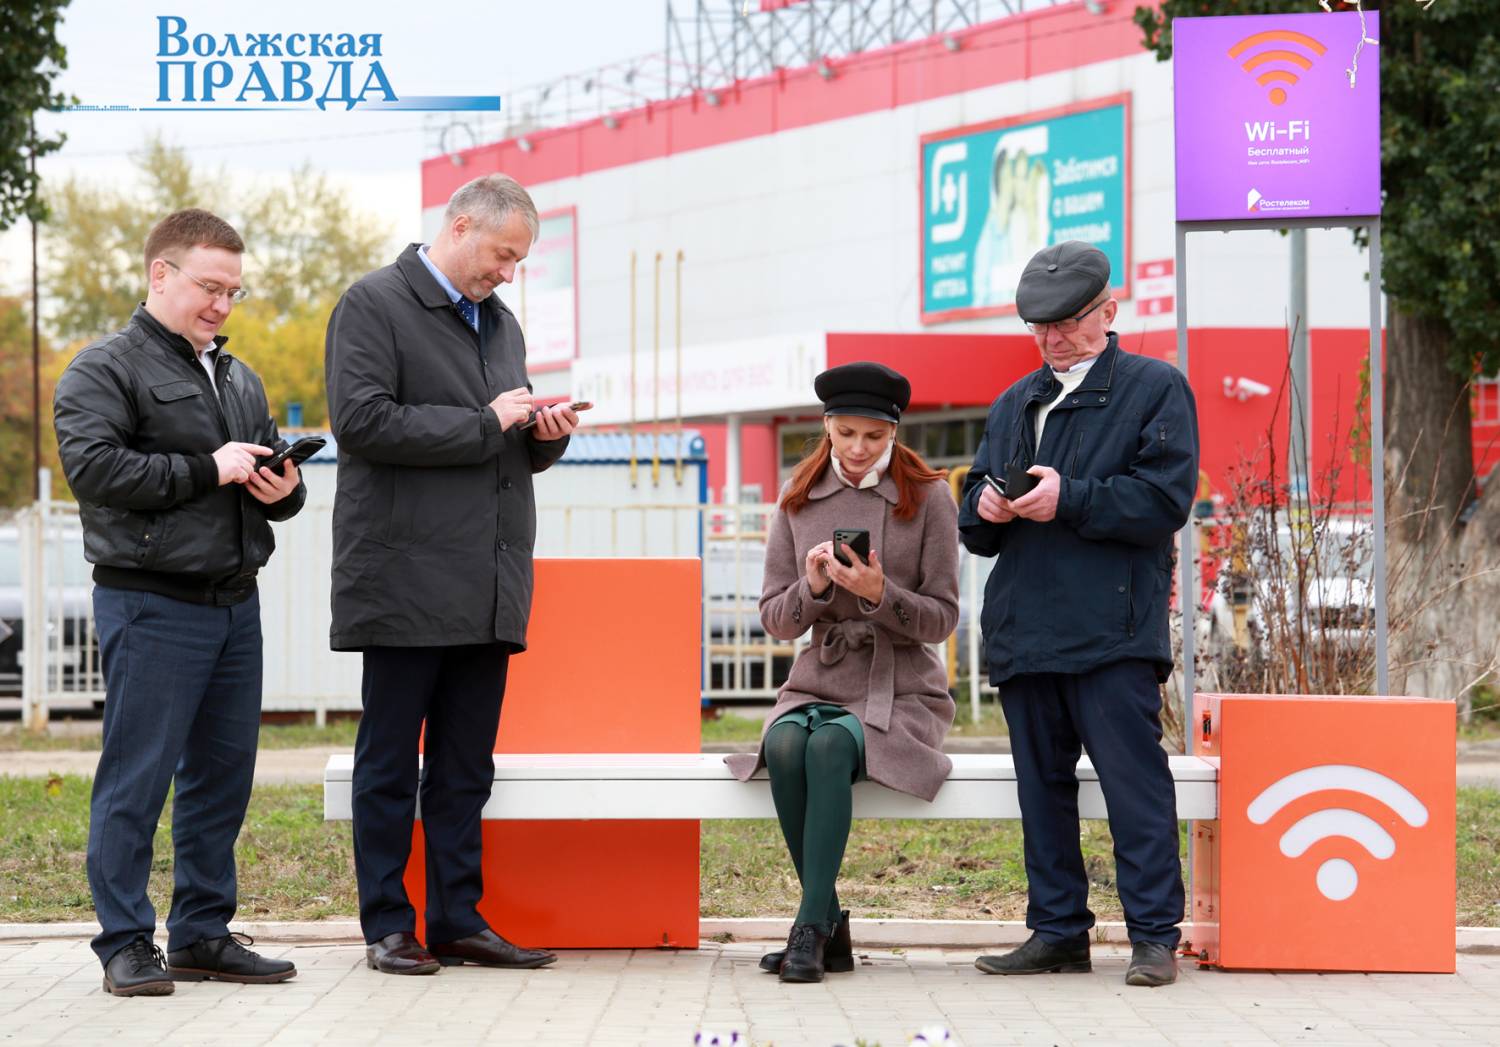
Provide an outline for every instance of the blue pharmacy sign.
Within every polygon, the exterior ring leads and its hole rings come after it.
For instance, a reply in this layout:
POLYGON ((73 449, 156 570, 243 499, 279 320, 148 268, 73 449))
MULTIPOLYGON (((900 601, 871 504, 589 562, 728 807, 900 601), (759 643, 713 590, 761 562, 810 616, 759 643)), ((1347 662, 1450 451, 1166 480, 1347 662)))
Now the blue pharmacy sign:
POLYGON ((1070 239, 1093 243, 1109 257, 1115 285, 1127 286, 1129 255, 1129 95, 1072 107, 926 135, 921 142, 922 322, 932 323, 1013 313, 1015 288, 1024 265, 1040 248, 1070 239))

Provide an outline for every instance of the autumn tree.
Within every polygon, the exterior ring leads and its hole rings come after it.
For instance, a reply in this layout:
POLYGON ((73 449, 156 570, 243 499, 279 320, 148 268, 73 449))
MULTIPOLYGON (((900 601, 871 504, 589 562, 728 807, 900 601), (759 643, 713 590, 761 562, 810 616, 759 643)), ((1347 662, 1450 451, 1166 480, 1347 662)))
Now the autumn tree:
POLYGON ((224 328, 232 352, 246 360, 263 377, 274 412, 295 401, 304 404, 304 424, 320 425, 326 418, 322 355, 327 316, 345 287, 383 262, 389 233, 384 223, 356 211, 346 193, 306 166, 273 183, 241 184, 222 170, 196 170, 182 150, 153 139, 135 159, 140 184, 128 187, 70 179, 48 194, 52 215, 47 231, 49 323, 59 338, 76 344, 122 327, 143 295, 144 259, 141 252, 150 228, 165 214, 191 205, 208 209, 232 223, 245 241, 244 284, 251 296, 234 310, 224 328))
MULTIPOLYGON (((29 301, 25 303, 13 297, 0 297, 0 508, 13 508, 29 503, 33 497, 32 418, 32 351, 29 301)), ((44 342, 40 347, 40 393, 45 412, 62 365, 61 356, 44 342)), ((53 476, 61 476, 57 462, 56 439, 51 426, 44 423, 40 428, 42 465, 53 469, 53 476)))

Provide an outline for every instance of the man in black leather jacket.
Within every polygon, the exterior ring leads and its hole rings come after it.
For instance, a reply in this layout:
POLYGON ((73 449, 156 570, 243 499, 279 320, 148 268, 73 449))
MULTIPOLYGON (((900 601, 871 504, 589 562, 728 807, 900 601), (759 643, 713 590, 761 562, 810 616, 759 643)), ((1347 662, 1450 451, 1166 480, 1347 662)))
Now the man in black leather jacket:
POLYGON ((231 226, 204 210, 173 213, 155 227, 145 246, 148 295, 124 329, 82 348, 59 379, 53 405, 61 462, 80 507, 87 557, 95 566, 93 599, 106 687, 103 745, 92 796, 87 871, 101 930, 91 943, 105 969, 104 990, 117 995, 169 995, 176 979, 279 983, 296 974, 292 963, 259 956, 227 928, 237 904, 233 847, 248 807, 260 721, 262 646, 256 575, 275 547, 268 520, 286 520, 302 507, 306 491, 291 459, 278 471, 256 467, 256 459, 282 447, 261 382, 250 368, 227 354, 219 329, 243 294, 240 282, 243 242, 231 226), (175 875, 166 957, 152 943, 156 915, 147 895, 154 832, 173 778, 175 875))

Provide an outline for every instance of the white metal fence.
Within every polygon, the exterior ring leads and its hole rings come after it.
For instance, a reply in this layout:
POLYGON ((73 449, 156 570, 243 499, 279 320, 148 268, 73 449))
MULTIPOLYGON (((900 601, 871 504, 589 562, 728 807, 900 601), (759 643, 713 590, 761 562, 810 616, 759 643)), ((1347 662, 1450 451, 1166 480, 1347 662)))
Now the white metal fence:
MULTIPOLYGON (((778 642, 764 633, 758 615, 767 527, 773 507, 769 504, 717 505, 663 504, 538 506, 537 556, 701 556, 703 563, 702 696, 713 703, 772 700, 806 638, 794 643, 778 642)), ((91 582, 83 555, 76 506, 46 498, 16 515, 15 542, 20 571, 21 701, 29 724, 45 724, 49 710, 86 708, 104 698, 92 617, 91 582), (43 656, 35 663, 29 653, 40 650, 43 656)), ((260 576, 265 658, 264 710, 313 712, 320 723, 329 711, 358 710, 361 665, 358 654, 329 651, 329 582, 332 560, 331 505, 311 501, 297 517, 275 526, 278 550, 260 576)), ((964 554, 961 570, 961 607, 958 631, 940 650, 947 660, 951 686, 977 713, 984 672, 978 610, 988 564, 964 554)))

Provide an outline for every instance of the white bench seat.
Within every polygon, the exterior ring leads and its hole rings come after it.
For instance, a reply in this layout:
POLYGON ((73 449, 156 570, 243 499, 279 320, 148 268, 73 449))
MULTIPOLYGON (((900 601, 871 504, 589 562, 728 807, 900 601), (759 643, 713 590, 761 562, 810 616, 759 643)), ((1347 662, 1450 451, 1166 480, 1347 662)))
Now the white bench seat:
MULTIPOLYGON (((775 816, 768 780, 763 770, 749 784, 734 780, 720 754, 496 754, 495 784, 482 816, 489 820, 686 820, 771 818, 775 816)), ((940 818, 1013 819, 1021 817, 1013 761, 1009 754, 954 754, 952 772, 932 804, 867 781, 854 787, 854 818, 940 818)), ((1172 754, 1170 758, 1179 820, 1211 820, 1218 817, 1218 760, 1172 754)), ((325 821, 351 819, 353 755, 330 756, 324 773, 325 821)), ((1078 766, 1080 816, 1091 820, 1107 817, 1104 799, 1091 763, 1085 757, 1078 766)))

